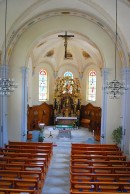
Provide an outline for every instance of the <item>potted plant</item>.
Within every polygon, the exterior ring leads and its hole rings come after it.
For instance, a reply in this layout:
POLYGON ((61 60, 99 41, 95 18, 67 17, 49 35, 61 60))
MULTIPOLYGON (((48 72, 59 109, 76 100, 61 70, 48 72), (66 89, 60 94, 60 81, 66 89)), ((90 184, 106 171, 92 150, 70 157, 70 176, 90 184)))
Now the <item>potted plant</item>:
POLYGON ((122 126, 119 126, 119 127, 115 129, 112 133, 112 138, 114 142, 118 145, 122 144, 121 143, 122 137, 122 126))
POLYGON ((40 132, 38 138, 38 142, 43 142, 44 141, 44 137, 42 132, 40 132))

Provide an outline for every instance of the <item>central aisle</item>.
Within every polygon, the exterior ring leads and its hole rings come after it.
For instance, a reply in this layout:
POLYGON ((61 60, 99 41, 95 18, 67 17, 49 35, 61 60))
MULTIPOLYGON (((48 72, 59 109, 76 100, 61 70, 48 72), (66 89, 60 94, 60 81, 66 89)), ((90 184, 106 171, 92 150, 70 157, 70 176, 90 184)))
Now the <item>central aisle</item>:
POLYGON ((69 194, 70 192, 70 157, 71 143, 69 142, 59 142, 58 141, 57 146, 54 146, 53 151, 53 156, 46 179, 42 192, 44 194, 69 194))
POLYGON ((71 143, 98 143, 100 142, 95 142, 94 139, 93 135, 89 130, 85 128, 81 128, 76 130, 72 130, 71 132, 72 136, 71 140, 70 138, 58 138, 58 130, 54 130, 52 131, 53 139, 52 137, 48 138, 49 136, 49 132, 48 128, 51 128, 49 127, 45 127, 44 136, 45 134, 45 142, 53 142, 54 144, 53 151, 53 155, 49 168, 46 178, 44 186, 42 192, 42 194, 69 194, 70 192, 70 157, 71 147, 71 143))

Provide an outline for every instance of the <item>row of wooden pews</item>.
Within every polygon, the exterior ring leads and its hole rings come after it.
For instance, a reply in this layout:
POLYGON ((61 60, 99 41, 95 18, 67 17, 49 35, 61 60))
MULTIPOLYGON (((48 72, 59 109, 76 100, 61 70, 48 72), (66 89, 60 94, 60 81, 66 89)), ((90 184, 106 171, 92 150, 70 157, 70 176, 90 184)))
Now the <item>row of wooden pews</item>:
POLYGON ((6 148, 0 148, 0 194, 27 193, 32 194, 39 194, 43 191, 42 190, 50 162, 52 157, 53 151, 53 143, 29 142, 10 142, 4 147, 6 148))
POLYGON ((90 144, 72 143, 71 148, 71 154, 70 175, 70 194, 91 194, 89 193, 95 194, 99 192, 103 194, 110 194, 108 193, 114 194, 122 192, 125 192, 130 193, 130 162, 128 162, 126 157, 118 146, 114 144, 90 144))

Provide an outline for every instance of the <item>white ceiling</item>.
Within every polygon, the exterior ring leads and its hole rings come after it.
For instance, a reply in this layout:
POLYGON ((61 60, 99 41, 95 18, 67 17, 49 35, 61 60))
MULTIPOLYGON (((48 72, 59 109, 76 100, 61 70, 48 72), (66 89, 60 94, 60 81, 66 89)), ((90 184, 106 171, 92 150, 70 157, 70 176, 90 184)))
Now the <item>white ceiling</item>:
MULTIPOLYGON (((23 28, 27 28, 27 24, 36 22, 37 17, 37 21, 40 16, 42 20, 46 15, 57 14, 63 14, 63 12, 69 12, 69 14, 79 14, 78 17, 86 17, 91 19, 96 19, 97 24, 102 28, 109 29, 109 31, 115 31, 115 8, 116 0, 8 0, 7 26, 8 38, 8 43, 13 45, 13 42, 17 41, 17 35, 23 28)), ((54 61, 60 65, 68 61, 73 64, 78 65, 79 61, 82 61, 82 64, 86 64, 86 59, 90 62, 95 62, 100 66, 102 60, 99 51, 93 43, 81 36, 77 33, 74 34, 74 38, 68 39, 68 43, 67 47, 68 53, 68 60, 64 59, 64 38, 58 38, 58 33, 52 32, 51 35, 45 38, 41 38, 35 45, 30 53, 37 62, 38 63, 44 59, 54 61), (58 55, 60 50, 60 56, 58 55)), ((118 28, 120 35, 121 40, 127 45, 125 45, 129 53, 130 47, 130 24, 129 20, 130 16, 130 1, 126 0, 118 0, 118 28)), ((5 6, 5 0, 0 0, 0 51, 2 48, 4 37, 4 28, 5 6)), ((68 30, 68 34, 72 34, 72 32, 68 30)), ((62 31, 60 34, 64 34, 66 32, 62 31)))

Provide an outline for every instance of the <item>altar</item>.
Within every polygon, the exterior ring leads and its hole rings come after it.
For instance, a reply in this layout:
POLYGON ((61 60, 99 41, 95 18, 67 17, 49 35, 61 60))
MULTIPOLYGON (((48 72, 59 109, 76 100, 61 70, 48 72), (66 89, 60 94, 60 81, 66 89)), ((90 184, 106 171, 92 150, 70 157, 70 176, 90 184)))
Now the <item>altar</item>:
POLYGON ((78 78, 74 78, 74 79, 70 76, 66 76, 62 78, 58 77, 56 80, 54 94, 54 125, 57 127, 61 126, 65 128, 65 127, 74 128, 78 126, 79 126, 80 111, 80 107, 81 101, 80 103, 81 98, 80 91, 80 82, 78 78))
POLYGON ((78 117, 56 117, 55 120, 55 128, 62 129, 73 129, 78 127, 78 117))

